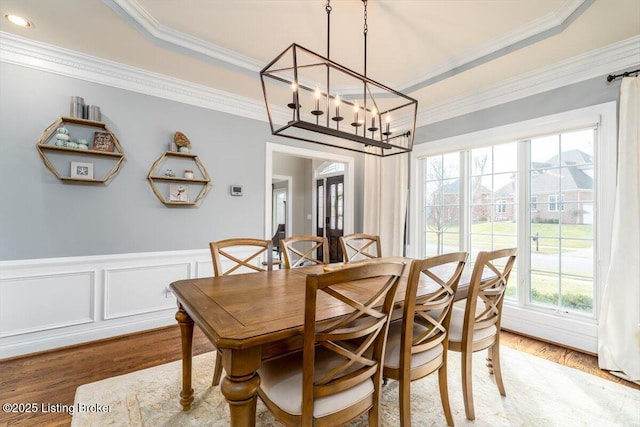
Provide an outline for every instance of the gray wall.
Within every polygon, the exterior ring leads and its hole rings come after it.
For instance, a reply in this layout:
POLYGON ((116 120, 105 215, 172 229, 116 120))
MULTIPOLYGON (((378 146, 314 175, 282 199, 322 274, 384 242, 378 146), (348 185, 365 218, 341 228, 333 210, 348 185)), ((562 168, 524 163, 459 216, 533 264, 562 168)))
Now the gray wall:
POLYGON ((415 144, 425 143, 436 140, 536 118, 611 101, 619 100, 620 80, 616 80, 610 83, 606 81, 606 75, 603 76, 524 98, 518 100, 453 118, 421 127, 416 130, 415 144))
POLYGON ((311 214, 312 204, 311 197, 312 193, 311 180, 313 171, 311 159, 300 158, 280 153, 274 153, 273 158, 273 175, 283 175, 292 177, 292 217, 290 224, 293 226, 289 235, 302 235, 315 234, 312 230, 312 221, 307 219, 307 214, 311 214))

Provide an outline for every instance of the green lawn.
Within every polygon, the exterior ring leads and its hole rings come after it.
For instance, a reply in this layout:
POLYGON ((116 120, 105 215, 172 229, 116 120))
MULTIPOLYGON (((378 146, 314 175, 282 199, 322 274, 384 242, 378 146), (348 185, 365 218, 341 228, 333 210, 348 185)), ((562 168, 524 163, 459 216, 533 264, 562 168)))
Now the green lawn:
MULTIPOLYGON (((593 312, 593 279, 588 277, 583 278, 569 277, 565 274, 580 274, 580 272, 572 272, 564 269, 560 284, 559 277, 554 271, 534 271, 531 276, 532 302, 565 309, 586 312, 593 312), (562 300, 558 305, 558 296, 561 290, 562 300)), ((531 246, 532 253, 554 255, 571 253, 581 249, 593 247, 593 227, 589 225, 533 223, 531 227, 531 235, 538 236, 538 243, 532 239, 531 246)), ((517 230, 516 224, 512 222, 484 223, 472 224, 472 248, 503 248, 517 246, 516 236, 517 230)), ((449 226, 442 235, 443 245, 457 247, 459 239, 458 232, 459 226, 449 226)), ((426 231, 427 245, 437 245, 437 234, 431 231, 426 231)), ((507 296, 515 297, 515 270, 507 290, 507 296)), ((536 267, 537 270, 544 270, 544 267, 536 267)))
MULTIPOLYGON (((537 246, 532 238, 532 251, 547 254, 567 253, 580 249, 592 247, 592 240, 593 234, 592 225, 558 224, 551 224, 533 223, 531 227, 531 235, 535 236, 537 232, 538 238, 537 246), (562 241, 558 240, 561 235, 562 241)), ((498 248, 516 246, 516 224, 512 222, 492 222, 472 224, 472 247, 477 248, 498 248)), ((444 230, 442 237, 444 246, 458 246, 458 226, 451 226, 444 230)), ((428 229, 427 234, 427 245, 437 245, 437 234, 428 229)))

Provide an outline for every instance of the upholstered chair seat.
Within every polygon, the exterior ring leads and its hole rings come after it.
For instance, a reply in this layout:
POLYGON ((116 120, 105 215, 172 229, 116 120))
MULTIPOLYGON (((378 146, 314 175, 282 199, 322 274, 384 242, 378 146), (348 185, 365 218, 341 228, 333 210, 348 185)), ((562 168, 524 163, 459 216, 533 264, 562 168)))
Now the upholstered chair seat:
MULTIPOLYGON (((403 328, 401 320, 390 324, 385 352, 385 367, 390 368, 400 368, 401 337, 403 328)), ((422 352, 412 354, 411 361, 411 370, 437 360, 441 362, 444 350, 444 347, 442 344, 422 352)), ((414 323, 413 330, 413 337, 416 338, 427 332, 427 328, 419 324, 414 323)))
MULTIPOLYGON (((302 384, 303 368, 302 351, 264 363, 259 370, 262 392, 275 404, 281 409, 289 414, 296 416, 302 415, 302 384)), ((313 418, 321 418, 348 408, 363 400, 371 399, 374 391, 374 382, 370 379, 354 387, 338 393, 324 397, 316 398, 314 402, 313 418)), ((315 374, 316 379, 321 378, 346 359, 335 356, 337 355, 333 352, 320 347, 316 353, 315 374)))

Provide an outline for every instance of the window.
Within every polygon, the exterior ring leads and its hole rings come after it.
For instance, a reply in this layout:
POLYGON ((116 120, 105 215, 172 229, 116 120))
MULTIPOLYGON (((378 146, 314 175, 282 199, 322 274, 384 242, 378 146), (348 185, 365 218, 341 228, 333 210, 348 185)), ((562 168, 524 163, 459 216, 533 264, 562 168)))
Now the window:
POLYGON ((609 263, 610 233, 615 175, 609 172, 615 169, 615 102, 601 105, 425 144, 414 148, 416 176, 421 178, 413 196, 416 220, 412 225, 419 237, 411 244, 410 253, 417 257, 431 256, 456 250, 468 250, 472 264, 479 251, 519 247, 518 260, 508 283, 503 324, 512 329, 596 352, 598 300, 609 263), (576 334, 576 321, 590 325, 576 334), (443 147, 451 147, 448 152, 442 152, 443 147))
POLYGON ((564 205, 563 203, 564 199, 564 195, 554 194, 552 194, 548 196, 548 210, 549 212, 553 212, 564 211, 564 205))

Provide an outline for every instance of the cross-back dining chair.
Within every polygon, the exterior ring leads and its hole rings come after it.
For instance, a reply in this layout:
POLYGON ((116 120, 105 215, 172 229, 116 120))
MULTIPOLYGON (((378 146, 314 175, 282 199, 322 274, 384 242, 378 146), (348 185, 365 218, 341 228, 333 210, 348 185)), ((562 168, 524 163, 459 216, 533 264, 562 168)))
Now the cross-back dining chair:
POLYGON ((451 316, 449 335, 449 350, 461 352, 461 367, 462 383, 465 411, 467 419, 475 420, 472 385, 472 353, 488 348, 489 374, 495 374, 496 383, 501 395, 506 396, 500 365, 500 328, 504 296, 509 278, 517 256, 517 248, 512 248, 478 253, 470 281, 468 296, 462 308, 456 303, 453 308, 451 316))
MULTIPOLYGON (((271 241, 251 238, 233 238, 209 243, 215 276, 222 276, 239 273, 269 271, 272 270, 273 262, 273 255, 271 241), (244 255, 238 255, 241 251, 244 255)), ((221 352, 218 350, 216 355, 214 372, 212 382, 214 386, 219 384, 222 372, 221 352)))
POLYGON ((329 256, 328 241, 326 237, 321 237, 310 235, 299 235, 290 237, 280 240, 281 252, 284 259, 284 264, 286 269, 298 267, 310 264, 329 264, 329 256), (318 255, 319 250, 321 254, 321 259, 318 255))
POLYGON ((414 260, 410 268, 403 308, 403 318, 390 324, 385 354, 383 374, 385 378, 396 379, 399 383, 400 426, 411 426, 410 386, 412 381, 418 380, 434 372, 438 371, 440 397, 447 424, 453 427, 453 420, 449 402, 447 376, 447 354, 449 322, 455 294, 468 256, 467 252, 456 252, 420 260, 414 260), (419 285, 425 286, 428 282, 427 293, 417 298, 419 285))
POLYGON ((379 236, 369 234, 357 233, 344 236, 340 236, 339 240, 342 250, 344 262, 348 262, 366 259, 379 258, 381 257, 381 245, 379 236))
POLYGON ((267 407, 279 421, 288 426, 334 425, 341 426, 368 411, 369 426, 379 425, 382 375, 382 360, 385 341, 397 287, 404 268, 404 263, 382 262, 352 266, 322 274, 307 275, 304 308, 303 350, 283 357, 264 362, 258 372, 261 380, 258 394, 267 407), (327 307, 327 300, 333 301, 331 313, 342 313, 338 318, 318 309, 321 301, 323 307, 327 307), (350 293, 349 284, 354 285, 350 293))

